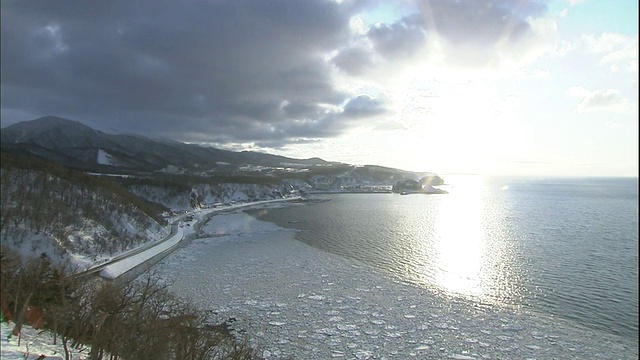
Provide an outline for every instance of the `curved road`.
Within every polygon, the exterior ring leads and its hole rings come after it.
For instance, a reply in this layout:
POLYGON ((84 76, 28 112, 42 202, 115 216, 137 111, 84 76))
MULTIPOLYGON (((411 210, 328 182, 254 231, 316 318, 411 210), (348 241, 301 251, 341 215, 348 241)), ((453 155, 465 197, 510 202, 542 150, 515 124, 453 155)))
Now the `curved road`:
POLYGON ((184 215, 175 220, 171 225, 171 229, 170 234, 158 241, 146 243, 136 248, 126 252, 122 253, 110 258, 105 262, 98 265, 95 265, 86 270, 81 271, 76 273, 75 276, 80 276, 98 273, 105 267, 109 265, 117 262, 131 257, 148 250, 165 242, 173 237, 177 232, 178 227, 178 223, 184 219, 184 215))
MULTIPOLYGON (((107 261, 101 264, 93 266, 86 270, 81 271, 75 274, 75 276, 80 276, 99 273, 107 266, 137 255, 143 252, 162 244, 170 239, 178 233, 178 224, 183 221, 187 214, 183 214, 174 220, 171 224, 171 233, 159 241, 147 243, 139 247, 112 257, 107 261)), ((200 232, 201 226, 207 222, 211 216, 218 212, 231 211, 241 208, 262 204, 273 202, 297 200, 302 197, 291 197, 271 200, 264 200, 248 203, 237 204, 222 208, 209 209, 197 211, 204 213, 201 219, 196 221, 193 227, 194 232, 197 237, 200 232)), ((153 256, 154 257, 170 252, 174 251, 187 236, 183 236, 175 245, 153 256)))

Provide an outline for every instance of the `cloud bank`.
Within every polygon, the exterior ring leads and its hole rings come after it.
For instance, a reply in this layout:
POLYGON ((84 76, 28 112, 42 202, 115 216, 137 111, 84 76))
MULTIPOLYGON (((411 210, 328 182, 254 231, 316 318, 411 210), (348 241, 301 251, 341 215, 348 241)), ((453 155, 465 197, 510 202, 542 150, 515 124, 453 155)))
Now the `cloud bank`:
POLYGON ((550 28, 540 25, 547 6, 542 1, 521 1, 429 0, 413 3, 412 12, 398 19, 368 24, 358 32, 353 29, 353 18, 367 16, 379 3, 373 0, 315 1, 282 0, 274 1, 191 1, 145 0, 133 2, 77 1, 2 1, 2 40, 1 79, 3 124, 50 114, 79 120, 103 130, 169 137, 184 141, 215 144, 244 143, 273 148, 337 136, 352 128, 375 123, 394 112, 388 98, 359 91, 351 91, 341 85, 352 79, 366 79, 380 69, 397 69, 409 63, 428 62, 435 59, 470 67, 491 66, 530 55, 550 28))

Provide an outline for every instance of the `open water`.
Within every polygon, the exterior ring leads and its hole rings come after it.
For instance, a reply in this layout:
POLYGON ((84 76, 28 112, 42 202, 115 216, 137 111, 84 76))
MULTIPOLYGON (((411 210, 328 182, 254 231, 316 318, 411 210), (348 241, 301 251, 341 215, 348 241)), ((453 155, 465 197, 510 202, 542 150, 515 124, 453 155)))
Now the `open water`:
POLYGON ((447 194, 431 195, 415 194, 403 196, 396 194, 344 194, 310 195, 307 205, 247 211, 254 216, 286 227, 298 229, 296 239, 320 249, 361 262, 413 285, 484 303, 521 307, 570 320, 589 327, 633 339, 638 338, 638 179, 523 179, 485 178, 477 176, 445 176, 447 194))

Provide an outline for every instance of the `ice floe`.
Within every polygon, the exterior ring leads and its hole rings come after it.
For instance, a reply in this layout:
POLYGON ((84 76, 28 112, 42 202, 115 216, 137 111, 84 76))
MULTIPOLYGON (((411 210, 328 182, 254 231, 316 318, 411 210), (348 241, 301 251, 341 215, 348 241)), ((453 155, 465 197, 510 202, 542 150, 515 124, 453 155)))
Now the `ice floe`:
POLYGON ((313 248, 293 239, 294 231, 256 220, 242 212, 215 216, 203 229, 206 233, 225 233, 225 243, 216 243, 216 238, 199 240, 164 259, 158 266, 160 275, 167 279, 171 289, 205 309, 210 309, 212 316, 222 321, 231 317, 235 318, 234 329, 242 329, 250 338, 250 342, 261 350, 264 359, 325 359, 329 358, 360 359, 421 358, 433 359, 579 358, 620 359, 638 357, 638 342, 582 327, 574 323, 519 309, 499 306, 479 306, 471 301, 447 296, 399 282, 362 265, 313 248))

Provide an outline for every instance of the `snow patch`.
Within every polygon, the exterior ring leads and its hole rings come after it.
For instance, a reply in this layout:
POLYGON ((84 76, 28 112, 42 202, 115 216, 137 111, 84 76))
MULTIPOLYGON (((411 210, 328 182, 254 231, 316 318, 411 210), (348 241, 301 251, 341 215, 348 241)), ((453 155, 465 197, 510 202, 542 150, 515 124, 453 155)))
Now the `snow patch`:
MULTIPOLYGON (((23 325, 21 330, 20 341, 18 336, 10 336, 14 325, 11 321, 7 323, 1 322, 1 347, 0 358, 4 360, 12 360, 37 359, 42 355, 46 355, 45 359, 60 360, 65 359, 64 350, 58 339, 58 345, 53 345, 53 337, 51 333, 47 331, 36 330, 27 325, 23 325), (21 342, 19 347, 18 342, 21 342)), ((88 358, 89 348, 85 348, 81 350, 70 348, 72 359, 84 359, 88 358)))
POLYGON ((115 162, 113 157, 103 149, 98 149, 97 159, 97 163, 101 165, 115 165, 115 162))

